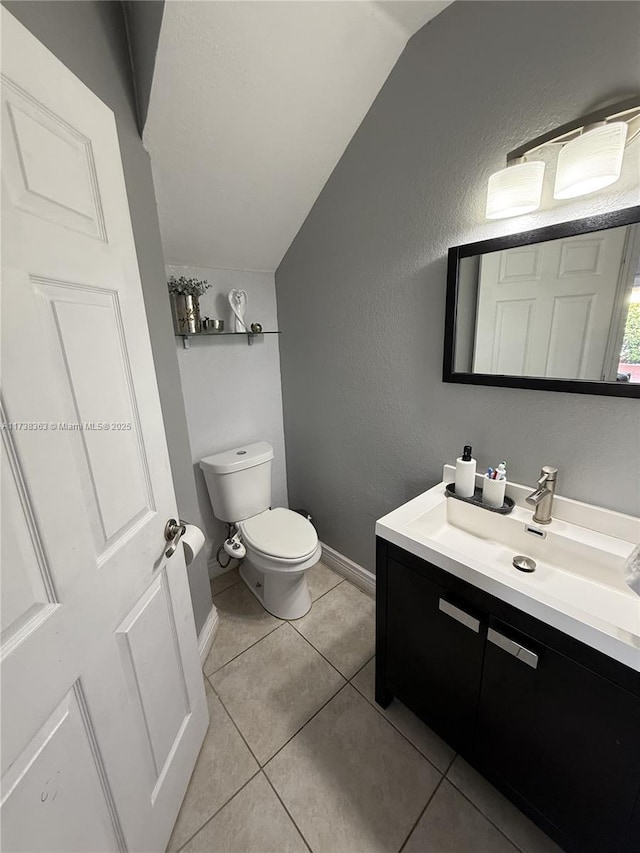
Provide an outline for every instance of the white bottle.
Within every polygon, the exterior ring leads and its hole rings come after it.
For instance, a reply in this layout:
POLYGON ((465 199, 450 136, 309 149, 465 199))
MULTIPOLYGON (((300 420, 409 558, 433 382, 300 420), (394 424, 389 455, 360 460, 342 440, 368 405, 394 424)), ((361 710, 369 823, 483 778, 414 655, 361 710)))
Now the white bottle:
POLYGON ((472 450, 471 446, 465 446, 463 450, 463 455, 456 460, 455 484, 455 491, 458 496, 463 497, 473 497, 475 490, 476 460, 472 458, 471 454, 472 450))

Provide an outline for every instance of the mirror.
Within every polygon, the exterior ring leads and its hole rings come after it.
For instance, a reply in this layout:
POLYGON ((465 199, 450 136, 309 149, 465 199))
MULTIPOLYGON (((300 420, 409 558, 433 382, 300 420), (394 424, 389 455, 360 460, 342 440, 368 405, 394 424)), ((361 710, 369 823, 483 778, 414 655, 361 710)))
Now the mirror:
POLYGON ((443 381, 633 397, 640 396, 640 206, 625 210, 449 249, 444 365, 443 381))

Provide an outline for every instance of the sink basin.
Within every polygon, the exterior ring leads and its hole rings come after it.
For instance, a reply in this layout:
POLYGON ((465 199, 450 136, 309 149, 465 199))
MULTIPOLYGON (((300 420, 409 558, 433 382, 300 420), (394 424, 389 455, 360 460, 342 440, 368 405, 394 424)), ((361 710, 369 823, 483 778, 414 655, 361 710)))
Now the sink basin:
POLYGON ((543 526, 532 523, 533 514, 523 501, 530 489, 510 483, 507 492, 517 503, 512 513, 504 516, 444 495, 444 484, 453 480, 451 467, 445 466, 444 482, 377 521, 376 531, 378 535, 446 570, 640 671, 640 598, 624 582, 624 563, 640 537, 640 520, 556 496, 554 503, 554 517, 550 525, 543 526), (512 564, 515 556, 526 556, 536 562, 535 572, 525 573, 512 564))
POLYGON ((531 512, 517 506, 511 515, 499 515, 455 499, 445 499, 407 525, 408 531, 447 546, 468 560, 482 562, 505 574, 505 579, 540 590, 548 595, 569 601, 599 618, 613 619, 630 632, 640 630, 640 599, 626 584, 624 578, 624 562, 633 549, 633 544, 561 521, 555 521, 546 529, 532 523, 531 512), (536 563, 535 572, 523 575, 513 564, 513 558, 518 555, 530 556, 536 563))

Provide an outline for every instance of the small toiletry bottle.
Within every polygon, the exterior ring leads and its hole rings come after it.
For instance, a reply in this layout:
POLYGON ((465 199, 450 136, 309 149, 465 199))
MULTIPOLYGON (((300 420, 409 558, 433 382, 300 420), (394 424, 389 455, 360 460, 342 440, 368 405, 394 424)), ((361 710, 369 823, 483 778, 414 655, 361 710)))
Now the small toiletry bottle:
POLYGON ((455 483, 455 490, 456 494, 462 497, 473 497, 475 490, 476 460, 472 458, 471 454, 472 450, 471 446, 464 446, 463 455, 456 460, 455 483))

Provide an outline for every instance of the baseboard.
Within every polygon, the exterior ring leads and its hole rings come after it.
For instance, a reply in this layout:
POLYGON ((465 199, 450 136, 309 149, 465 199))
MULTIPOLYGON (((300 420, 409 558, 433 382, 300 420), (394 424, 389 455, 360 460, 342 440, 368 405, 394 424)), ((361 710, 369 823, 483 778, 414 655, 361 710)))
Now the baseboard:
POLYGON ((211 580, 217 576, 223 573, 229 569, 223 569, 217 561, 215 556, 207 559, 207 566, 209 578, 211 580))
POLYGON ((215 557, 214 557, 207 561, 208 574, 210 581, 219 576, 240 566, 242 561, 236 558, 231 558, 230 562, 227 566, 223 567, 220 566, 215 557))
POLYGON ((359 588, 371 597, 375 598, 376 577, 373 573, 361 566, 325 544, 321 543, 322 551, 322 561, 323 563, 359 588))
POLYGON ((203 667, 213 643, 219 627, 219 614, 214 604, 202 628, 198 638, 198 647, 201 665, 203 667))

